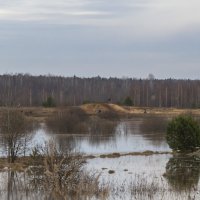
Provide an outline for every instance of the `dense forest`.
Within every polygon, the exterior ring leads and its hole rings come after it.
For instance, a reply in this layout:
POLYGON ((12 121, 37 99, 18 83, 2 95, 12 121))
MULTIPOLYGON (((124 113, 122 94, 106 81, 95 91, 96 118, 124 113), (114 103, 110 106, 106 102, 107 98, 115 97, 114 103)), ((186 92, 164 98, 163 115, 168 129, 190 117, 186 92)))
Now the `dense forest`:
POLYGON ((79 105, 88 102, 101 102, 122 103, 124 99, 128 96, 132 99, 134 106, 153 107, 166 107, 189 108, 196 108, 200 107, 200 80, 178 80, 172 79, 160 80, 156 79, 152 76, 146 79, 125 78, 121 79, 117 78, 105 78, 97 77, 89 78, 69 77, 47 76, 33 76, 24 74, 8 75, 10 74, 0 75, 0 106, 41 106, 43 102, 47 100, 48 96, 53 98, 57 106, 70 105, 79 105))

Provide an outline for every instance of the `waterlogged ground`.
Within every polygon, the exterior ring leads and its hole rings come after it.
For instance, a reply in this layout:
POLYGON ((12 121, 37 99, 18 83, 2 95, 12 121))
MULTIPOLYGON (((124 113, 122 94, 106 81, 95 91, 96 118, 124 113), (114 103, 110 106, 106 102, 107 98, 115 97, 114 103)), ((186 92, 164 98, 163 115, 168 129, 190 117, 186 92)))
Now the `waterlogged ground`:
POLYGON ((158 200, 162 199, 167 200, 175 199, 173 200, 181 199, 185 200, 192 199, 199 199, 200 197, 199 191, 200 187, 199 180, 199 169, 197 169, 200 165, 196 166, 196 170, 198 170, 198 173, 192 172, 195 171, 195 167, 191 167, 186 166, 187 158, 183 158, 182 161, 186 163, 181 166, 174 164, 173 156, 169 155, 155 155, 151 156, 128 156, 117 158, 107 158, 102 160, 101 158, 97 158, 89 161, 87 167, 90 170, 96 170, 101 173, 101 180, 102 184, 109 184, 111 193, 110 194, 109 199, 153 199, 158 200))
MULTIPOLYGON (((169 118, 161 117, 136 117, 132 119, 122 120, 115 125, 114 132, 107 132, 103 134, 97 130, 93 133, 75 134, 68 135, 64 134, 55 134, 48 132, 44 124, 34 133, 33 133, 29 148, 35 145, 41 146, 53 137, 56 142, 63 148, 67 146, 77 151, 91 155, 96 155, 96 158, 88 159, 84 169, 92 173, 100 174, 99 180, 101 185, 108 188, 109 193, 106 199, 116 200, 127 199, 131 199, 142 200, 146 199, 155 200, 195 200, 200 199, 200 185, 199 181, 200 173, 200 159, 177 155, 167 154, 161 154, 129 156, 122 156, 114 158, 101 158, 100 154, 139 152, 149 151, 166 152, 172 152, 166 142, 165 137, 166 125, 169 118)), ((27 190, 25 191, 20 189, 20 185, 28 183, 30 178, 25 173, 16 173, 11 175, 10 172, 5 171, 0 173, 0 182, 1 188, 0 196, 2 200, 7 199, 12 200, 23 199, 44 199, 46 194, 27 190)), ((100 197, 94 195, 91 199, 100 199, 100 197)), ((5 153, 2 148, 2 154, 5 153)))
POLYGON ((87 154, 94 154, 92 155, 117 152, 121 153, 128 152, 133 152, 154 151, 170 151, 170 149, 166 142, 165 137, 165 132, 166 124, 168 119, 163 117, 155 117, 135 118, 127 120, 122 120, 114 125, 114 132, 107 132, 103 133, 96 130, 92 133, 74 134, 53 134, 48 132, 48 131, 43 124, 40 129, 37 130, 33 137, 32 141, 30 142, 31 146, 37 145, 43 145, 45 141, 46 141, 53 137, 58 144, 62 146, 68 146, 80 152, 87 154))
MULTIPOLYGON (((126 200, 133 199, 146 200, 190 200, 194 199, 198 200, 200 197, 199 189, 200 189, 199 179, 200 171, 200 161, 195 160, 184 157, 175 157, 171 155, 166 155, 141 156, 124 156, 117 158, 99 158, 89 159, 84 169, 91 173, 95 173, 100 176, 99 180, 102 187, 107 187, 109 192, 104 199, 117 200, 125 199, 126 200)), ((15 172, 5 171, 0 173, 0 199, 4 199, 15 200, 19 199, 23 200, 30 199, 52 199, 41 191, 36 191, 33 189, 35 185, 34 181, 30 181, 34 177, 31 177, 27 174, 23 172, 15 172)), ((98 196, 94 196, 86 199, 103 199, 98 196)), ((80 197, 79 199, 85 199, 80 197)))

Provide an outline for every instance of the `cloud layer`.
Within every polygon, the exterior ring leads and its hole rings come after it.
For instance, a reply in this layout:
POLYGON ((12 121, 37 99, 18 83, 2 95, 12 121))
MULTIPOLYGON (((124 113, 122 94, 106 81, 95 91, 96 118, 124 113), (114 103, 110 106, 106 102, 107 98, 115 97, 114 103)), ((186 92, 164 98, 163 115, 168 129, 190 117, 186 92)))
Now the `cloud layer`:
POLYGON ((200 2, 196 0, 119 0, 45 0, 41 1, 37 0, 22 0, 14 1, 8 0, 0 3, 0 73, 11 72, 27 72, 36 74, 45 73, 52 73, 64 75, 71 75, 76 74, 82 76, 91 76, 95 75, 110 76, 127 76, 146 77, 148 73, 154 73, 157 77, 164 78, 168 77, 189 78, 198 78, 197 74, 199 66, 200 39, 199 35, 200 29, 200 2))

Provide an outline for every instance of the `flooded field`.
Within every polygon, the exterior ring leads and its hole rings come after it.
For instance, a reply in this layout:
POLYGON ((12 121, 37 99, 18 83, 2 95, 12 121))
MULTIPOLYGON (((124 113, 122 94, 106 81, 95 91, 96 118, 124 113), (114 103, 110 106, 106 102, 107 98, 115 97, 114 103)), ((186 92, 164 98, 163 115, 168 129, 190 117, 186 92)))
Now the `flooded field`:
MULTIPOLYGON (((165 139, 166 127, 169 118, 158 116, 154 117, 136 117, 129 119, 124 119, 110 124, 102 123, 100 125, 96 122, 90 126, 89 131, 83 133, 61 134, 53 131, 44 124, 31 133, 31 137, 27 145, 27 149, 26 154, 29 154, 31 148, 35 146, 44 146, 46 141, 53 139, 61 150, 66 148, 88 155, 93 155, 96 157, 87 159, 87 163, 84 167, 84 171, 97 175, 99 185, 102 191, 107 190, 101 195, 97 194, 82 196, 69 196, 68 199, 128 199, 135 199, 144 200, 142 199, 169 200, 173 199, 176 200, 192 200, 200 198, 200 185, 199 181, 200 173, 200 159, 181 155, 176 155, 170 154, 171 150, 167 144, 165 139), (121 156, 106 158, 101 156, 102 154, 121 153, 132 153, 137 152, 138 155, 121 156), (143 155, 146 151, 158 152, 161 154, 143 155)), ((0 193, 1 199, 7 199, 11 200, 23 199, 56 199, 47 195, 44 191, 39 189, 38 176, 36 181, 33 175, 27 172, 14 172, 4 169, 0 174, 0 193)), ((3 156, 5 153, 3 147, 1 150, 3 156)))
POLYGON ((96 129, 90 133, 66 134, 65 133, 61 134, 53 132, 53 133, 48 131, 44 124, 36 131, 31 142, 32 146, 36 144, 41 145, 46 141, 53 137, 60 146, 67 146, 76 150, 82 153, 89 154, 100 154, 117 152, 121 153, 130 152, 157 151, 171 151, 165 139, 166 124, 168 119, 163 117, 158 117, 150 118, 137 118, 122 120, 116 123, 110 124, 109 127, 105 124, 101 124, 101 127, 96 129))
POLYGON ((154 155, 150 156, 129 156, 117 158, 107 158, 102 160, 101 158, 90 160, 87 167, 91 170, 94 169, 101 173, 101 181, 104 183, 109 183, 110 188, 111 192, 109 198, 110 199, 144 199, 161 200, 159 199, 169 200, 173 199, 174 200, 181 199, 185 200, 192 199, 199 199, 200 197, 199 191, 200 187, 199 181, 200 169, 200 161, 199 161, 185 157, 178 158, 170 155, 154 155))

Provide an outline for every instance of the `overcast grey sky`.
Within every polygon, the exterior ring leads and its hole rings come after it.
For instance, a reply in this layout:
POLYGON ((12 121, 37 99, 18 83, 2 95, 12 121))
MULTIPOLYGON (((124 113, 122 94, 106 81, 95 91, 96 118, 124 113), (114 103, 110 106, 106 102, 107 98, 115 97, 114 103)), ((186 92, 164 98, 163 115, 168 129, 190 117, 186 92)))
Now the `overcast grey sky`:
POLYGON ((112 76, 121 77, 126 76, 130 77, 145 78, 150 73, 154 74, 156 78, 184 78, 199 79, 200 63, 200 0, 41 0, 0 0, 0 74, 9 73, 52 74, 58 75, 69 76, 75 75, 83 77, 88 77, 100 75, 106 77, 112 76))

